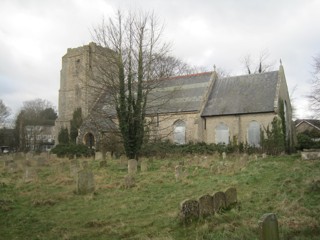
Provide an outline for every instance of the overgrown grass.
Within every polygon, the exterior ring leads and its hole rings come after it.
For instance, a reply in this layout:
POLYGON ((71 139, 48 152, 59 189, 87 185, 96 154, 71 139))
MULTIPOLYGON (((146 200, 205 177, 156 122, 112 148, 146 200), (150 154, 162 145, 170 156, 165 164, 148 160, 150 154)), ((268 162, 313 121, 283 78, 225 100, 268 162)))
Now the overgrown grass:
POLYGON ((68 160, 57 160, 50 162, 49 166, 37 168, 37 177, 27 181, 23 179, 23 168, 14 173, 0 167, 0 239, 258 239, 258 220, 264 213, 271 212, 276 213, 279 223, 281 239, 320 239, 320 161, 301 161, 298 156, 269 157, 265 159, 236 155, 230 156, 224 161, 218 155, 198 156, 188 156, 160 159, 149 159, 149 172, 140 172, 135 176, 136 186, 128 189, 123 187, 124 177, 127 173, 125 160, 108 160, 108 168, 99 168, 99 161, 88 160, 95 176, 96 190, 95 194, 83 195, 74 194, 75 184, 70 172, 68 160), (215 215, 186 226, 182 225, 178 219, 179 203, 187 198, 197 198, 204 194, 224 190, 231 186, 237 188, 239 204, 234 208, 219 215, 215 215), (175 181, 174 170, 176 164, 184 162, 185 175, 181 180, 175 181))

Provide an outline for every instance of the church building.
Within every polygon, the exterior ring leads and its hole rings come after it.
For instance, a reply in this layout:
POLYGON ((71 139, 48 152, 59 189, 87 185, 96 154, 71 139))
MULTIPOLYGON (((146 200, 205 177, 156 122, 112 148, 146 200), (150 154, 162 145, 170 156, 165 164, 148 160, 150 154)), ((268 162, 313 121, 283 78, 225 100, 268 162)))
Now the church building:
MULTIPOLYGON (((178 144, 184 144, 190 142, 223 143, 246 143, 253 146, 259 146, 261 130, 265 130, 271 123, 275 117, 280 117, 280 110, 282 108, 286 126, 286 137, 289 142, 293 142, 292 110, 283 66, 281 62, 278 70, 268 72, 219 78, 215 71, 167 78, 162 80, 158 87, 150 95, 150 99, 166 99, 165 102, 152 106, 151 100, 146 119, 153 122, 152 129, 155 138, 166 139, 178 144)), ((56 133, 63 127, 69 127, 73 113, 77 108, 81 108, 84 121, 83 125, 79 130, 78 142, 93 146, 98 144, 102 131, 107 131, 108 127, 116 125, 110 119, 100 120, 96 124, 92 124, 92 109, 98 105, 90 88, 93 80, 88 73, 92 67, 98 46, 92 42, 88 45, 73 49, 68 49, 67 54, 63 56, 60 82, 58 116, 56 123, 56 133)))

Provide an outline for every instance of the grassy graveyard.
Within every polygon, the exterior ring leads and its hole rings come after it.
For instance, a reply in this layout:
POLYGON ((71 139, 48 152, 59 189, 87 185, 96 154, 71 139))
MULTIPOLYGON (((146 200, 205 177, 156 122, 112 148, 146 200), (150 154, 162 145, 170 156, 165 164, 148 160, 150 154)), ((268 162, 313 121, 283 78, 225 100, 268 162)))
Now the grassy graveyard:
MULTIPOLYGON (((2 158, 0 164, 0 239, 229 239, 258 239, 258 220, 263 214, 273 212, 278 216, 280 239, 320 239, 320 161, 302 161, 298 155, 261 158, 256 159, 252 156, 232 155, 223 160, 218 156, 190 156, 170 157, 164 159, 148 158, 148 170, 136 173, 132 187, 127 188, 124 179, 127 174, 126 161, 122 159, 108 159, 107 166, 100 167, 100 162, 88 159, 88 168, 93 171, 95 183, 95 193, 80 195, 75 193, 74 169, 70 169, 70 159, 51 159, 45 164, 40 165, 31 160, 26 167, 23 160, 17 160, 14 168, 5 167, 2 158), (238 204, 227 211, 185 225, 180 222, 178 216, 180 202, 186 199, 198 198, 202 195, 225 190, 230 187, 236 187, 238 194, 238 204), (181 174, 176 178, 174 167, 179 164, 183 165, 181 174), (29 172, 26 177, 26 168, 29 172)), ((83 160, 79 159, 80 167, 83 160)))

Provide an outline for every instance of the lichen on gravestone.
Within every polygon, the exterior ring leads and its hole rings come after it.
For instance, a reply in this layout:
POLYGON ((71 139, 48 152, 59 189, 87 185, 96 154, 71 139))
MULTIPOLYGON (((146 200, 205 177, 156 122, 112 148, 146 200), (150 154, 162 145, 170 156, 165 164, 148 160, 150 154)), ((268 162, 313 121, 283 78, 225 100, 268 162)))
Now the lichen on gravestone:
POLYGON ((94 176, 92 172, 88 169, 84 169, 79 171, 78 170, 77 176, 76 187, 77 187, 76 191, 78 194, 82 194, 93 193, 95 189, 94 176))
POLYGON ((226 204, 226 208, 228 208, 237 203, 237 192, 236 188, 232 187, 228 188, 225 192, 226 204))
POLYGON ((129 159, 128 162, 128 173, 131 174, 136 174, 137 170, 137 160, 133 159, 129 159))
POLYGON ((226 198, 225 193, 220 191, 221 192, 217 192, 213 194, 213 199, 214 209, 216 213, 222 212, 220 211, 226 207, 226 198))
POLYGON ((148 161, 149 160, 145 159, 141 161, 140 166, 141 172, 145 172, 148 171, 148 161))
POLYGON ((190 223, 193 221, 198 219, 199 217, 199 202, 196 200, 190 199, 192 200, 186 199, 180 203, 180 211, 179 215, 180 219, 183 223, 190 223))
POLYGON ((279 236, 278 223, 276 215, 273 213, 265 213, 259 220, 259 239, 262 240, 279 240, 279 236))
POLYGON ((206 194, 198 198, 199 206, 199 216, 202 217, 211 216, 209 215, 214 215, 214 210, 213 197, 208 194, 206 194))

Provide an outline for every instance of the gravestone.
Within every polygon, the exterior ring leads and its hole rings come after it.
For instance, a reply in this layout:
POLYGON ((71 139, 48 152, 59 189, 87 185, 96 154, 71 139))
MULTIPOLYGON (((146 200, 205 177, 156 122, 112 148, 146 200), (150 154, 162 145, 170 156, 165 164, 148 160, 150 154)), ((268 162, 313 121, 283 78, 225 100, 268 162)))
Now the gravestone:
POLYGON ((131 175, 129 174, 125 176, 124 181, 124 186, 126 189, 131 188, 135 186, 135 178, 131 175))
POLYGON ((56 160, 58 158, 57 155, 58 154, 54 154, 50 153, 49 158, 51 160, 56 160))
POLYGON ((181 202, 180 207, 180 212, 179 217, 180 215, 180 220, 184 223, 189 223, 199 218, 199 202, 196 200, 190 200, 188 199, 181 202))
POLYGON ((14 154, 14 159, 17 160, 21 160, 25 159, 25 154, 22 152, 18 152, 14 154))
POLYGON ((99 167, 102 168, 107 166, 107 161, 105 160, 103 160, 99 162, 99 167))
POLYGON ((137 161, 134 159, 129 159, 128 162, 128 173, 131 174, 135 174, 137 171, 137 161))
POLYGON ((215 212, 218 213, 224 208, 226 207, 226 197, 224 192, 216 192, 215 194, 214 192, 213 199, 213 203, 215 212))
POLYGON ((12 161, 11 161, 7 167, 9 171, 9 172, 14 173, 18 172, 19 171, 18 166, 18 164, 16 162, 12 161))
POLYGON ((182 166, 181 165, 177 165, 175 168, 175 177, 176 181, 179 181, 182 177, 182 166))
POLYGON ((259 239, 262 240, 279 240, 279 236, 278 223, 276 215, 273 213, 265 213, 259 220, 259 239))
POLYGON ((100 152, 95 152, 95 160, 103 160, 102 155, 102 153, 100 152))
POLYGON ((32 152, 28 152, 27 154, 26 152, 26 160, 32 160, 34 156, 32 152))
POLYGON ((95 188, 94 177, 93 172, 88 169, 84 169, 79 171, 78 170, 76 186, 77 187, 76 192, 79 194, 85 194, 94 192, 95 188))
POLYGON ((142 160, 140 164, 141 172, 145 172, 148 171, 148 160, 144 159, 145 160, 142 160))
POLYGON ((126 157, 123 156, 121 157, 116 161, 119 163, 119 169, 123 169, 123 170, 128 168, 128 161, 126 157))
POLYGON ((222 159, 226 159, 226 155, 227 156, 225 151, 224 153, 223 151, 222 155, 222 159))
POLYGON ((262 156, 263 159, 267 158, 267 154, 265 153, 263 153, 262 156))
POLYGON ((40 156, 36 158, 36 162, 38 167, 41 167, 47 165, 46 158, 42 156, 40 156))
POLYGON ((199 213, 200 217, 204 217, 212 215, 214 215, 214 210, 213 197, 208 194, 202 196, 198 199, 199 205, 199 213))
POLYGON ((37 180, 37 173, 35 169, 31 167, 26 167, 25 169, 24 180, 25 182, 29 182, 37 180))
POLYGON ((237 192, 236 188, 232 187, 230 188, 228 188, 225 192, 226 204, 226 208, 228 208, 234 204, 237 203, 237 192))
POLYGON ((40 157, 44 157, 42 158, 47 159, 49 158, 49 153, 47 152, 41 152, 40 155, 40 157))

